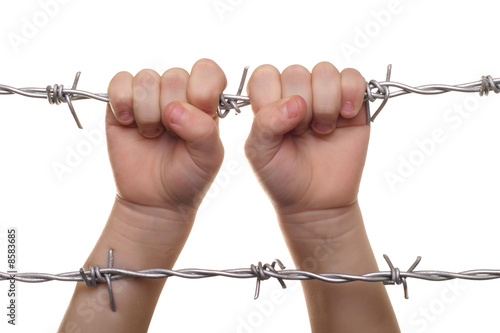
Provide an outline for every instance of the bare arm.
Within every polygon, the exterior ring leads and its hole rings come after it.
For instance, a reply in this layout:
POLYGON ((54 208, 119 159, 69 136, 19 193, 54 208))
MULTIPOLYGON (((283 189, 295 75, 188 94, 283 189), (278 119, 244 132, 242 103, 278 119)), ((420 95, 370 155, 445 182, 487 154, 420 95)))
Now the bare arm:
MULTIPOLYGON (((161 76, 151 70, 142 70, 135 77, 125 72, 118 73, 111 81, 108 91, 110 99, 106 114, 108 150, 117 189, 117 198, 105 229, 84 266, 95 265, 107 267, 107 254, 110 248, 116 252, 114 267, 135 270, 150 268, 172 268, 190 232, 198 207, 220 168, 224 153, 215 116, 220 94, 225 89, 226 81, 224 73, 213 61, 202 59, 195 64, 190 74, 179 68, 170 69, 161 76)), ((165 280, 126 279, 112 282, 118 312, 111 312, 106 285, 90 288, 79 282, 60 328, 59 332, 146 332, 165 280)))
MULTIPOLYGON (((286 242, 298 269, 311 270, 317 273, 344 273, 358 275, 379 271, 366 233, 359 207, 357 202, 351 206, 333 211, 317 212, 292 216, 280 216, 282 228, 286 242)), ((330 284, 318 281, 303 281, 302 283, 313 332, 399 332, 398 325, 389 299, 384 286, 380 283, 371 283, 357 282, 342 284, 330 284)))
MULTIPOLYGON (((317 64, 311 73, 301 65, 290 66, 281 73, 273 66, 262 66, 256 69, 247 85, 255 116, 253 126, 246 144, 247 156, 258 178, 274 205, 283 235, 297 267, 320 273, 344 273, 359 274, 376 271, 377 267, 364 227, 357 200, 357 195, 368 146, 370 127, 366 122, 362 100, 366 84, 364 79, 356 70, 346 69, 340 73, 333 65, 325 62, 317 64)), ((354 283, 333 285, 308 280, 303 285, 313 333, 350 332, 398 332, 399 328, 391 305, 383 285, 379 284, 354 283)))
MULTIPOLYGON (((192 225, 192 221, 173 220, 174 213, 155 208, 151 209, 143 209, 117 199, 107 224, 102 234, 84 266, 87 270, 90 265, 102 267, 108 267, 108 253, 109 249, 114 249, 114 267, 132 270, 138 270, 150 268, 164 268, 171 269, 180 253, 189 233, 189 228, 178 229, 179 224, 186 226, 192 225)), ((111 282, 117 311, 112 313, 106 284, 100 284, 96 287, 88 287, 83 283, 78 283, 73 297, 58 332, 70 333, 83 332, 146 332, 152 317, 158 299, 165 283, 165 279, 152 280, 148 279, 124 279, 111 282)))

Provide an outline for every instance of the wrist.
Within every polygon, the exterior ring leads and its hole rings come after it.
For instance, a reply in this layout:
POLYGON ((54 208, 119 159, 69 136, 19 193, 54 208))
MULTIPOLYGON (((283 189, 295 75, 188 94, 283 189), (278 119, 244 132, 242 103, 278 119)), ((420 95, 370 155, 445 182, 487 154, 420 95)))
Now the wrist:
POLYGON ((277 216, 282 230, 287 236, 297 241, 306 240, 325 237, 326 234, 331 238, 340 238, 358 227, 363 226, 363 222, 358 202, 356 201, 349 205, 337 208, 325 209, 306 210, 298 212, 287 212, 277 211, 277 216))
MULTIPOLYGON (((115 249, 117 257, 128 258, 130 263, 139 265, 143 262, 150 262, 150 257, 157 258, 157 265, 172 267, 188 237, 194 221, 195 212, 183 214, 168 209, 155 207, 148 207, 131 203, 117 196, 105 228, 98 242, 107 247, 115 249)), ((100 250, 107 254, 108 248, 100 250)))
MULTIPOLYGON (((340 273, 356 275, 361 275, 379 271, 363 222, 359 206, 356 201, 354 204, 340 209, 304 212, 300 214, 279 216, 283 233, 296 267, 301 270, 317 273, 340 273)), ((397 321, 384 287, 381 283, 372 283, 356 282, 344 284, 331 284, 314 281, 303 281, 302 284, 311 322, 312 332, 341 331, 358 332, 371 331, 375 326, 377 331, 392 332, 399 332, 397 321)))
POLYGON ((338 264, 348 257, 355 255, 358 251, 367 252, 365 247, 369 245, 358 203, 356 202, 352 205, 340 208, 325 210, 317 210, 291 214, 278 214, 279 223, 286 242, 297 268, 322 273, 331 271, 335 267, 351 270, 353 268, 338 264))
MULTIPOLYGON (((180 253, 189 234, 194 216, 190 215, 183 215, 161 208, 136 205, 117 197, 106 225, 98 241, 83 267, 88 270, 90 266, 108 267, 108 251, 113 248, 114 252, 113 268, 136 271, 155 268, 172 269, 180 253)), ((109 307, 107 285, 101 282, 96 288, 89 288, 83 283, 78 283, 72 300, 60 329, 79 327, 85 331, 121 331, 146 332, 157 301, 166 279, 153 279, 128 278, 116 280, 112 282, 114 300, 117 307, 117 313, 112 313, 109 307), (88 305, 89 309, 94 309, 89 316, 80 311, 82 303, 88 305)))

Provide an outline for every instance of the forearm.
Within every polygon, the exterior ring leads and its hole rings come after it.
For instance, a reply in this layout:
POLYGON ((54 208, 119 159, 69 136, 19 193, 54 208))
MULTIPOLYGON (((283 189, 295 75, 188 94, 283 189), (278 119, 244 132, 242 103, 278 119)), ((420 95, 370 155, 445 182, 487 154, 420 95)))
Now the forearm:
MULTIPOLYGON (((365 230, 359 207, 357 203, 346 208, 329 211, 309 212, 301 214, 287 215, 279 215, 281 227, 287 243, 297 268, 318 273, 342 273, 358 275, 378 271, 377 265, 365 230)), ((398 325, 389 299, 384 286, 380 283, 355 282, 340 284, 333 284, 317 281, 304 281, 302 282, 313 333, 350 332, 399 332, 398 325)))
MULTIPOLYGON (((114 249, 114 267, 132 270, 140 270, 150 268, 172 268, 187 238, 194 216, 182 216, 177 213, 158 208, 144 207, 137 207, 117 199, 105 228, 84 266, 87 270, 90 265, 108 268, 108 250, 114 249)), ((110 307, 107 286, 101 283, 96 287, 88 287, 83 283, 77 284, 73 297, 59 329, 60 333, 95 332, 146 332, 166 279, 123 279, 113 281, 112 285, 116 307, 116 312, 112 312, 110 307)))

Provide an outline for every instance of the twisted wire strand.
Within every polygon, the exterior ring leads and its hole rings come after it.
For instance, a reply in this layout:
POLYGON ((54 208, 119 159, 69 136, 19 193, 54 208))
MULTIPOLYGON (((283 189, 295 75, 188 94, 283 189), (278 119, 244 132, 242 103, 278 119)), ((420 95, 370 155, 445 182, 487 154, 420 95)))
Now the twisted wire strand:
MULTIPOLYGON (((479 280, 491 280, 500 278, 500 270, 486 269, 471 270, 457 273, 433 270, 419 271, 399 271, 398 280, 393 281, 394 274, 390 271, 385 271, 369 273, 362 275, 353 275, 337 273, 324 273, 320 274, 299 270, 288 270, 270 271, 267 267, 257 274, 252 268, 244 268, 223 270, 195 269, 167 270, 158 268, 134 271, 116 268, 99 268, 93 265, 96 276, 95 282, 106 282, 97 277, 98 271, 102 277, 108 273, 112 280, 131 278, 139 278, 158 279, 172 277, 191 279, 199 279, 219 276, 231 278, 258 278, 265 280, 272 278, 287 280, 318 280, 331 283, 340 283, 360 281, 367 282, 385 282, 398 284, 399 279, 410 278, 432 281, 442 281, 454 279, 479 280)), ((19 273, 13 274, 0 272, 0 281, 14 279, 19 282, 32 283, 40 283, 52 281, 75 282, 86 282, 79 271, 55 274, 45 273, 19 273)), ((85 277, 90 278, 93 274, 91 270, 84 270, 85 277)))
MULTIPOLYGON (((424 95, 436 95, 450 92, 473 93, 479 93, 480 96, 488 95, 491 90, 497 94, 500 93, 500 78, 494 78, 490 75, 484 76, 478 81, 456 85, 436 84, 423 85, 414 87, 403 83, 395 82, 390 80, 392 67, 390 64, 387 69, 386 81, 380 82, 373 80, 367 81, 364 99, 366 105, 367 123, 373 122, 382 110, 390 98, 396 97, 412 93, 424 95), (381 104, 373 115, 371 115, 370 104, 377 100, 382 100, 381 104), (389 88, 397 88, 393 91, 389 88)), ((48 99, 50 104, 56 104, 67 103, 72 114, 79 128, 82 128, 75 111, 72 102, 78 100, 92 99, 104 102, 109 102, 109 95, 102 93, 93 93, 82 90, 75 89, 80 76, 80 71, 76 75, 75 80, 71 89, 67 89, 62 85, 47 86, 46 88, 16 88, 6 85, 0 85, 0 95, 7 95, 16 94, 32 98, 39 98, 48 99)), ((236 94, 220 94, 219 103, 217 113, 220 118, 225 118, 231 110, 235 110, 236 114, 240 113, 242 108, 251 104, 249 96, 241 96, 248 71, 248 67, 245 67, 240 83, 239 87, 236 94)))
POLYGON ((174 277, 189 279, 201 279, 215 277, 221 277, 243 279, 256 278, 255 300, 259 297, 261 282, 272 278, 277 280, 283 289, 287 288, 284 280, 316 280, 328 283, 349 283, 358 281, 365 282, 381 282, 387 285, 403 285, 405 299, 409 298, 407 280, 409 278, 431 281, 444 281, 456 279, 479 281, 500 279, 500 270, 488 269, 482 269, 470 270, 456 273, 436 270, 426 270, 414 271, 421 260, 419 256, 407 271, 402 271, 393 265, 388 256, 384 256, 390 270, 357 275, 338 273, 315 273, 303 270, 287 269, 280 260, 276 259, 270 264, 259 263, 246 268, 219 270, 194 268, 175 270, 156 268, 135 271, 117 268, 113 268, 113 249, 108 252, 108 267, 90 266, 88 270, 82 268, 78 271, 57 274, 41 273, 19 273, 11 274, 0 271, 0 281, 7 280, 29 283, 40 283, 52 281, 75 282, 83 282, 90 287, 95 287, 100 283, 107 284, 112 312, 116 310, 111 281, 130 278, 159 279, 174 277))

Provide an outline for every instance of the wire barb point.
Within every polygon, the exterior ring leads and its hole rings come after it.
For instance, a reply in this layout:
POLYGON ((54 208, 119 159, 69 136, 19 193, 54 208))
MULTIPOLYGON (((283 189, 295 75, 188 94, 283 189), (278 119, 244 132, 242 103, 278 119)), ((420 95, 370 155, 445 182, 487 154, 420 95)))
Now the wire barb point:
MULTIPOLYGON (((113 292, 111 282, 111 273, 102 274, 100 269, 98 265, 94 266, 90 266, 89 271, 85 271, 84 268, 80 268, 79 272, 81 276, 84 283, 89 287, 96 287, 99 282, 107 284, 111 310, 116 313, 116 307, 115 305, 113 292)), ((112 270, 114 260, 113 255, 113 251, 111 248, 108 253, 108 268, 112 270)))
POLYGON ((480 96, 484 96, 482 95, 488 96, 489 92, 489 91, 493 90, 496 94, 500 93, 500 89, 499 85, 495 83, 495 81, 490 74, 487 76, 482 76, 480 89, 479 92, 480 96))
MULTIPOLYGON (((385 106, 388 101, 390 97, 390 93, 389 86, 381 84, 375 80, 370 80, 372 81, 367 82, 367 87, 365 95, 365 102, 367 102, 366 106, 367 118, 367 124, 374 121, 375 119, 385 106), (381 104, 373 115, 371 117, 370 111, 370 107, 369 102, 374 102, 376 99, 376 95, 382 96, 383 100, 381 104), (373 94, 372 89, 376 89, 378 90, 373 94)), ((392 63, 387 66, 386 78, 386 82, 390 82, 392 71, 392 63)))
POLYGON ((225 118, 233 108, 237 114, 241 113, 240 108, 250 104, 250 101, 248 97, 241 96, 244 86, 249 68, 249 66, 246 66, 243 71, 242 77, 240 81, 240 84, 236 95, 229 95, 222 93, 219 99, 219 105, 217 111, 219 118, 225 118))
POLYGON ((390 269, 391 276, 390 280, 382 282, 385 285, 398 285, 403 284, 404 294, 405 299, 409 299, 408 288, 405 274, 407 273, 412 273, 421 260, 421 258, 419 255, 408 271, 405 273, 402 273, 399 268, 395 268, 388 256, 385 253, 383 256, 387 263, 390 269))
MULTIPOLYGON (((83 128, 80 122, 72 103, 73 94, 69 93, 64 90, 64 86, 56 84, 53 87, 49 85, 46 88, 46 92, 47 98, 50 104, 54 104, 59 105, 62 103, 67 103, 69 107, 71 113, 78 127, 81 129, 83 128)), ((81 72, 77 72, 74 82, 72 86, 72 91, 76 90, 79 79, 81 72)))
MULTIPOLYGON (((254 274, 257 279, 256 282, 256 287, 254 297, 255 300, 259 298, 260 292, 261 281, 270 279, 273 275, 269 275, 268 272, 274 273, 279 275, 279 272, 275 268, 276 264, 283 270, 286 268, 279 259, 275 259, 272 264, 267 264, 263 265, 260 261, 257 266, 252 264, 250 268, 252 273, 254 274)), ((283 289, 286 289, 286 285, 281 277, 276 277, 283 289)))

